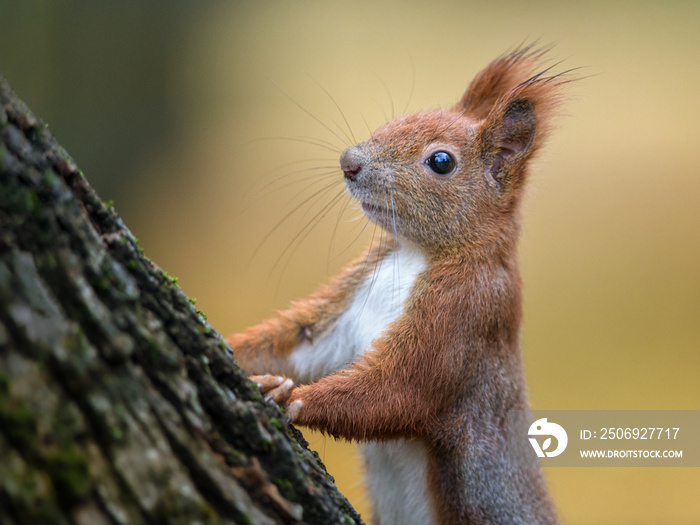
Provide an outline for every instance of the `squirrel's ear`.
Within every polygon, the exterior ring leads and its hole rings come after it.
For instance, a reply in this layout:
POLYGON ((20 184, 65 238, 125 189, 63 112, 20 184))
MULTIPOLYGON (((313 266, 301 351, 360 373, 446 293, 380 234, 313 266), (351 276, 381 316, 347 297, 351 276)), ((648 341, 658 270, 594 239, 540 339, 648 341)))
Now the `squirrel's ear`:
POLYGON ((546 76, 550 68, 536 72, 546 51, 526 46, 494 61, 477 75, 453 110, 467 116, 475 122, 476 128, 475 143, 481 159, 485 162, 492 179, 503 189, 523 181, 524 164, 541 145, 561 99, 561 87, 572 79, 565 72, 551 76, 546 76))
POLYGON ((533 50, 533 46, 526 46, 493 61, 474 78, 460 100, 453 109, 477 121, 486 118, 500 99, 505 96, 513 89, 531 76, 539 63, 546 50, 533 50))
POLYGON ((479 126, 477 134, 477 143, 481 152, 481 157, 485 159, 488 172, 492 179, 502 188, 520 171, 521 164, 529 157, 534 141, 538 123, 533 102, 525 98, 514 98, 501 101, 479 126))

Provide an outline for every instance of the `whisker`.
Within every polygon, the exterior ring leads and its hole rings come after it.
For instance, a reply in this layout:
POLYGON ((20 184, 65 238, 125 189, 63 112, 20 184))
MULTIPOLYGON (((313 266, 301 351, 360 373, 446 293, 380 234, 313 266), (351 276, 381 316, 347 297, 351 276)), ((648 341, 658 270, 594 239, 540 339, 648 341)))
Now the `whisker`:
MULTIPOLYGON (((366 305, 368 301, 378 276, 379 270, 383 261, 383 257, 377 257, 375 262, 371 280, 367 292, 365 299, 363 303, 361 311, 363 310, 366 305)), ((378 252, 380 253, 383 251, 382 240, 384 234, 384 230, 378 227, 375 222, 374 227, 372 244, 374 244, 374 239, 377 232, 377 228, 379 228, 380 234, 379 247, 378 252)), ((369 249, 367 257, 373 252, 369 249)))
MULTIPOLYGON (((344 195, 344 191, 342 191, 324 205, 321 210, 314 215, 297 233, 290 241, 281 253, 271 270, 272 273, 278 268, 283 259, 286 259, 285 266, 290 261, 294 254, 308 236, 313 230, 330 211, 344 195)), ((284 268, 283 266, 276 288, 277 293, 281 284, 284 273, 284 268)), ((328 187, 323 196, 331 189, 328 187)))
MULTIPOLYGON (((301 221, 305 220, 305 219, 312 210, 313 206, 314 206, 322 200, 319 198, 308 206, 301 216, 299 220, 301 221)), ((333 200, 337 200, 342 197, 345 192, 344 185, 343 187, 333 199, 333 200)), ((339 180, 335 180, 333 183, 327 186, 329 193, 333 186, 338 185, 339 180)), ((294 202, 294 199, 303 192, 298 193, 289 199, 294 202)), ((324 207, 328 206, 328 203, 322 205, 324 207)))
POLYGON ((295 213, 306 204, 315 199, 317 200, 322 197, 336 185, 338 181, 333 181, 333 182, 316 191, 311 195, 303 200, 290 211, 279 221, 275 225, 261 240, 251 256, 248 265, 250 265, 262 247, 280 226, 285 222, 295 213))
MULTIPOLYGON (((333 182, 322 187, 317 193, 319 194, 317 198, 306 207, 299 219, 299 222, 304 221, 315 205, 321 202, 321 197, 322 197, 333 189, 333 187, 337 185, 337 181, 333 181, 333 182)), ((291 197, 290 196, 290 201, 293 202, 301 195, 304 193, 307 188, 304 188, 298 192, 291 197)), ((322 206, 326 206, 325 204, 322 206)))
POLYGON ((243 197, 248 198, 253 195, 256 195, 267 187, 274 184, 280 180, 289 177, 293 174, 311 170, 316 171, 322 169, 330 169, 336 165, 313 166, 313 165, 290 172, 289 168, 293 166, 306 165, 313 163, 324 162, 335 162, 335 157, 331 158, 309 158, 301 160, 288 161, 267 169, 258 179, 259 182, 251 185, 246 191, 243 197), (283 172, 280 176, 279 172, 283 172))
POLYGON ((303 137, 305 136, 295 137, 273 136, 271 137, 263 137, 251 140, 251 142, 268 141, 275 141, 273 140, 283 141, 298 142, 318 147, 339 154, 343 151, 331 142, 313 137, 303 137))
POLYGON ((344 203, 341 208, 335 223, 331 237, 331 242, 329 243, 329 247, 327 257, 327 270, 330 274, 331 250, 337 238, 340 222, 350 203, 352 198, 347 192, 344 192, 345 200, 344 198, 344 203))
POLYGON ((337 133, 333 129, 312 113, 304 107, 292 97, 280 86, 272 81, 288 99, 300 109, 319 124, 334 136, 339 139, 346 147, 350 145, 337 133))
MULTIPOLYGON (((355 237, 348 245, 348 246, 338 253, 336 257, 340 257, 350 250, 364 235, 367 230, 367 228, 371 223, 362 212, 356 217, 350 220, 355 222, 364 221, 359 233, 355 237)), ((351 204, 353 198, 348 195, 349 198, 348 203, 351 204)), ((370 242, 370 248, 373 241, 372 239, 370 242)), ((374 239, 374 232, 372 237, 374 239)), ((376 224, 375 226, 375 232, 376 230, 376 224)))
POLYGON ((334 98, 321 84, 314 80, 318 87, 325 93, 335 106, 338 111, 343 119, 350 135, 348 136, 344 131, 343 134, 347 137, 345 138, 351 139, 351 143, 353 144, 357 143, 357 141, 352 130, 352 128, 349 123, 344 112, 342 110, 339 105, 334 98))
POLYGON ((460 116, 459 115, 454 117, 451 121, 446 124, 442 131, 444 133, 448 131, 454 126, 460 122, 461 120, 460 116))
POLYGON ((361 117, 367 129, 370 136, 370 138, 373 132, 372 128, 369 125, 366 119, 363 114, 360 114, 361 117))
POLYGON ((395 111, 395 109, 393 99, 391 92, 386 84, 381 77, 377 76, 377 78, 384 88, 388 96, 390 101, 391 111, 391 120, 394 120, 396 116, 395 111))
MULTIPOLYGON (((247 212, 257 204, 271 195, 280 192, 286 188, 302 184, 301 189, 294 194, 289 200, 291 202, 306 191, 322 183, 328 184, 331 181, 337 181, 337 174, 328 171, 324 173, 309 175, 305 177, 298 177, 286 182, 282 184, 276 184, 277 180, 267 184, 266 183, 265 187, 249 198, 246 206, 241 209, 242 213, 247 212), (271 184, 275 185, 270 189, 271 184), (262 190, 266 190, 264 194, 262 190)), ((297 173, 304 171, 300 170, 297 173)))
MULTIPOLYGON (((400 289, 401 285, 400 280, 400 262, 397 256, 395 259, 394 277, 396 286, 392 286, 396 294, 400 294, 400 289)), ((396 219, 395 206, 393 193, 393 189, 390 185, 389 191, 391 202, 392 225, 395 241, 397 238, 397 232, 396 219)))
MULTIPOLYGON (((271 192, 275 192, 298 183, 304 182, 315 179, 320 180, 324 180, 331 176, 338 179, 337 167, 329 165, 327 166, 309 167, 301 168, 296 170, 288 171, 274 179, 263 184, 259 187, 253 190, 249 190, 245 197, 246 201, 254 199, 253 204, 257 202, 262 196, 266 195, 268 190, 271 192), (295 177, 295 175, 312 171, 317 172, 323 170, 321 173, 314 173, 304 177, 295 177), (291 182, 285 180, 292 178, 291 182), (284 180, 284 184, 279 184, 284 180)), ((248 206, 252 205, 249 202, 248 206)))
MULTIPOLYGON (((328 167, 324 167, 325 171, 321 173, 316 173, 301 177, 296 178, 283 184, 277 185, 270 191, 278 191, 289 187, 299 183, 311 181, 312 184, 316 182, 323 182, 331 179, 337 182, 339 179, 337 170, 333 170, 328 167)), ((304 172, 306 170, 299 170, 294 173, 296 174, 304 172)))
MULTIPOLYGON (((367 296, 363 305, 363 309, 370 296, 374 286, 378 277, 378 274, 385 257, 378 257, 375 266, 373 273, 372 279, 369 286, 367 296)), ((390 240, 388 235, 384 229, 380 227, 380 231, 379 252, 381 253, 385 251, 389 246, 389 242, 390 240)), ((383 191, 384 195, 383 196, 385 203, 387 202, 387 197, 386 190, 383 191)), ((375 223, 375 235, 376 233, 377 226, 375 223)))

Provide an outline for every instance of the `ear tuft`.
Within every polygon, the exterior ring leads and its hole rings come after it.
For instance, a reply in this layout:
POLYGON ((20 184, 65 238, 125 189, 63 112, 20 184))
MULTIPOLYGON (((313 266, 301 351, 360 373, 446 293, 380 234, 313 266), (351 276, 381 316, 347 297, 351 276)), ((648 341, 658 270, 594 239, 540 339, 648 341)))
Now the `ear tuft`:
POLYGON ((481 120, 487 117, 497 102, 511 90, 531 77, 538 67, 548 49, 533 49, 533 45, 517 49, 513 52, 493 61, 475 77, 458 103, 453 109, 466 115, 476 120, 481 120))
POLYGON ((551 124, 552 119, 562 99, 563 86, 573 80, 569 75, 570 71, 548 76, 552 68, 541 68, 540 63, 545 51, 533 51, 527 46, 493 62, 478 74, 454 109, 475 120, 477 129, 476 140, 481 156, 487 164, 488 173, 502 190, 507 186, 519 186, 525 178, 525 164, 542 144, 551 124))

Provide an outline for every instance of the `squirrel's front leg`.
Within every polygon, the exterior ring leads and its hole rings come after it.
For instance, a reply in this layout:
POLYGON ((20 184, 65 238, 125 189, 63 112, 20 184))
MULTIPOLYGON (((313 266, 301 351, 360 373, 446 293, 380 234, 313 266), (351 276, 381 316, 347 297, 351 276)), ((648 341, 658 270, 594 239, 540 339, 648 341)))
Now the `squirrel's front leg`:
POLYGON ((362 283, 369 279, 379 260, 385 255, 388 248, 383 246, 379 249, 375 248, 359 257, 330 282, 305 300, 294 302, 289 309, 279 312, 276 316, 249 328, 243 333, 230 335, 226 340, 233 350, 235 359, 248 374, 272 374, 289 376, 298 382, 312 382, 329 373, 344 366, 352 360, 360 343, 352 339, 354 331, 346 329, 334 330, 362 283))
POLYGON ((288 398, 282 402, 286 414, 292 423, 318 430, 339 437, 363 441, 401 436, 405 437, 425 433, 432 427, 436 409, 425 398, 425 385, 418 384, 413 377, 400 375, 386 375, 379 366, 368 366, 362 361, 349 369, 344 369, 325 377, 314 383, 292 389, 288 398))
POLYGON ((249 328, 243 333, 233 334, 227 338, 227 343, 233 348, 235 361, 243 367, 249 375, 266 374, 295 375, 290 362, 290 357, 295 348, 304 343, 312 340, 312 332, 310 327, 302 325, 298 314, 294 316, 294 310, 282 312, 276 317, 269 319, 249 328))

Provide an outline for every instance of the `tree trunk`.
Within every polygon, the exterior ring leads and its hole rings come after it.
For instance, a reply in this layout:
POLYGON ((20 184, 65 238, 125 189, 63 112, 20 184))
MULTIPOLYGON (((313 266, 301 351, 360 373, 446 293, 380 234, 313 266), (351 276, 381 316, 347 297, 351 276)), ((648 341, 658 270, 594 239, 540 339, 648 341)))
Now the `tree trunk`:
POLYGON ((168 275, 147 259, 112 207, 102 203, 68 155, 0 78, 0 524, 205 523, 362 523, 357 513, 337 490, 316 454, 309 451, 300 433, 288 425, 278 408, 264 402, 259 392, 233 360, 229 348, 168 275))

